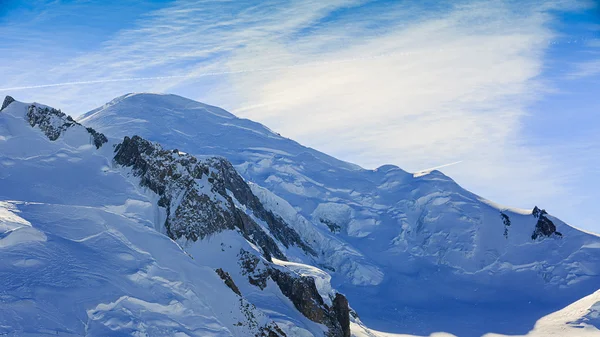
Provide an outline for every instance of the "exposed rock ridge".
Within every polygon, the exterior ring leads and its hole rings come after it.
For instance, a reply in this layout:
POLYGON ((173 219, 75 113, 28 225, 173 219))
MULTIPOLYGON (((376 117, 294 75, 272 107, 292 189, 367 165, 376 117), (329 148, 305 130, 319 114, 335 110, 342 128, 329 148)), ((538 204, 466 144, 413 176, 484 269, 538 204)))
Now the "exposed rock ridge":
POLYGON ((500 214, 500 216, 504 225, 504 234, 503 234, 505 238, 508 238, 508 229, 511 225, 511 221, 508 215, 501 211, 500 214))
POLYGON ((250 283, 258 287, 262 290, 267 286, 267 281, 269 278, 275 282, 281 291, 294 305, 296 309, 306 317, 315 322, 323 324, 329 328, 327 335, 329 337, 350 337, 350 310, 347 299, 342 294, 336 293, 331 306, 326 304, 317 289, 314 279, 311 277, 298 275, 289 271, 285 271, 270 263, 265 263, 254 255, 242 249, 239 254, 240 262, 240 266, 242 270, 242 274, 247 275, 250 283))
MULTIPOLYGON (((244 313, 247 320, 246 324, 255 329, 259 330, 255 333, 255 337, 286 337, 286 335, 276 323, 272 321, 265 325, 259 326, 253 311, 257 308, 255 306, 244 299, 239 289, 231 277, 229 273, 220 268, 215 270, 219 276, 230 289, 240 297, 240 308, 244 313)), ((238 322, 237 325, 244 325, 244 322, 238 322)))
POLYGON ((286 335, 277 324, 273 321, 266 323, 260 323, 255 314, 256 310, 256 306, 245 299, 234 282, 229 274, 220 268, 217 268, 216 272, 230 289, 240 297, 238 297, 239 303, 239 308, 245 317, 245 321, 239 321, 233 325, 240 327, 244 326, 252 331, 254 337, 286 337, 286 335))
POLYGON ((241 292, 237 286, 234 282, 229 273, 220 268, 219 268, 215 270, 217 271, 216 272, 219 276, 230 289, 235 293, 240 296, 241 296, 241 292))
MULTIPOLYGON (((165 150, 158 144, 152 143, 138 136, 124 138, 123 142, 116 146, 114 160, 117 164, 131 168, 134 175, 140 178, 140 185, 149 188, 160 197, 158 204, 167 209, 167 218, 164 224, 168 235, 173 239, 185 238, 194 241, 224 230, 239 229, 246 239, 261 247, 268 260, 272 256, 286 261, 285 256, 278 247, 276 243, 252 218, 236 207, 234 202, 227 190, 231 191, 238 201, 253 211, 260 212, 261 208, 255 204, 250 205, 247 203, 259 200, 252 194, 246 194, 250 189, 245 182, 224 158, 211 158, 201 161, 190 155, 174 150, 165 150)), ((289 235, 300 236, 285 224, 280 224, 290 231, 289 235)))
MULTIPOLYGON (((27 120, 32 127, 37 127, 52 141, 56 140, 68 129, 75 126, 84 127, 69 116, 63 113, 62 111, 47 107, 41 107, 34 104, 28 107, 27 120)), ((86 131, 90 134, 93 143, 98 150, 108 140, 104 134, 98 132, 91 128, 86 128, 86 131)))
POLYGON ((253 193, 251 189, 237 172, 231 163, 223 158, 216 157, 207 160, 212 166, 219 170, 223 178, 224 188, 232 192, 235 198, 243 204, 250 208, 255 216, 266 223, 272 235, 288 248, 292 245, 296 245, 313 256, 317 254, 309 245, 305 243, 297 232, 288 226, 282 218, 265 209, 264 205, 260 201, 253 193))
POLYGON ((10 96, 6 96, 0 109, 0 112, 10 105, 11 103, 15 101, 15 99, 10 96))
POLYGON ((536 205, 532 211, 532 215, 538 219, 533 233, 531 239, 535 240, 539 237, 546 237, 555 236, 562 237, 562 233, 558 232, 554 224, 547 216, 546 210, 538 208, 536 205))
POLYGON ((336 293, 335 297, 332 303, 333 312, 335 313, 336 318, 339 323, 342 330, 342 337, 351 337, 350 322, 350 310, 348 301, 346 297, 340 293, 336 293))

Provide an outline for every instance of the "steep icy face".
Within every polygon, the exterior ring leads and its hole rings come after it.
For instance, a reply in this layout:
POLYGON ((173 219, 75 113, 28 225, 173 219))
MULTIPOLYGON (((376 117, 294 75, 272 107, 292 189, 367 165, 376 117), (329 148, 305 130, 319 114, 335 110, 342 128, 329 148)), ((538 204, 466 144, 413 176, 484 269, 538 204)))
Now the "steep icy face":
POLYGON ((521 323, 509 320, 514 312, 498 310, 498 302, 540 315, 595 290, 600 272, 598 237, 581 232, 550 216, 541 221, 529 212, 501 208, 463 189, 438 171, 416 177, 392 165, 386 165, 374 170, 365 170, 322 154, 279 136, 261 125, 237 118, 201 104, 172 96, 138 94, 124 97, 84 116, 83 121, 114 136, 136 133, 154 141, 198 155, 220 155, 230 160, 251 186, 266 208, 279 215, 321 254, 315 262, 332 273, 332 283, 346 294, 364 320, 389 331, 422 333, 465 328, 457 332, 466 336, 485 333, 487 329, 520 332, 531 318, 522 317, 521 323), (449 312, 464 315, 488 313, 496 325, 464 327, 457 326, 456 317, 442 318, 449 312), (424 328, 427 317, 438 314, 442 323, 424 328), (527 303, 540 304, 535 308, 526 308, 527 303))
MULTIPOLYGON (((276 242, 268 231, 269 226, 286 235, 294 230, 275 227, 286 224, 263 207, 228 162, 221 158, 211 158, 201 161, 177 151, 169 151, 138 137, 126 138, 121 143, 111 142, 97 149, 94 145, 94 134, 69 118, 43 106, 12 102, 0 115, 0 233, 0 287, 5 292, 0 310, 0 332, 34 335, 49 333, 101 336, 146 334, 152 336, 290 336, 299 334, 309 336, 341 336, 342 328, 318 320, 312 321, 287 301, 279 285, 266 287, 263 292, 248 291, 249 283, 239 276, 238 256, 225 254, 225 244, 247 251, 267 265, 274 267, 250 241, 261 247, 267 255, 286 257, 277 247, 285 247, 284 243, 276 242), (172 234, 185 249, 154 228, 168 218, 172 234), (29 123, 28 113, 33 106, 38 120, 52 120, 44 127, 29 123), (221 254, 209 251, 219 241, 221 254), (174 235, 173 224, 178 224, 181 236, 174 235), (203 241, 201 233, 211 237, 203 241), (265 312, 262 308, 279 308, 265 312), (286 307, 285 315, 278 315, 286 307)), ((339 300, 332 315, 343 321, 348 320, 346 302, 339 300)), ((300 236, 296 234, 287 238, 290 250, 305 243, 293 241, 300 236)), ((295 280, 294 272, 280 268, 281 274, 295 280)), ((298 286, 293 284, 288 288, 295 292, 298 286)))

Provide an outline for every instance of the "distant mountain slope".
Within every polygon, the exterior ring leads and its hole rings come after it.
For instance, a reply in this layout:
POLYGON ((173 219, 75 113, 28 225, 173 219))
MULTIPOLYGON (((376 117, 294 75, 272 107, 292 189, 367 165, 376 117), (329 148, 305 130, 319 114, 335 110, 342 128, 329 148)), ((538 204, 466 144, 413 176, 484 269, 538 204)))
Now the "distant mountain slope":
POLYGON ((446 331, 463 336, 479 336, 488 332, 519 334, 527 333, 539 318, 598 290, 600 269, 600 238, 571 227, 540 209, 530 212, 502 208, 464 189, 437 170, 417 178, 393 165, 386 165, 374 170, 367 170, 331 157, 280 136, 262 125, 236 117, 222 110, 173 95, 128 94, 84 115, 79 121, 104 133, 111 138, 135 135, 199 156, 219 155, 228 159, 249 183, 254 193, 268 209, 283 219, 317 252, 316 256, 297 255, 303 262, 319 266, 330 273, 333 287, 345 293, 364 322, 377 330, 399 333, 429 334, 438 331, 446 331), (477 316, 479 320, 464 322, 462 317, 477 316))

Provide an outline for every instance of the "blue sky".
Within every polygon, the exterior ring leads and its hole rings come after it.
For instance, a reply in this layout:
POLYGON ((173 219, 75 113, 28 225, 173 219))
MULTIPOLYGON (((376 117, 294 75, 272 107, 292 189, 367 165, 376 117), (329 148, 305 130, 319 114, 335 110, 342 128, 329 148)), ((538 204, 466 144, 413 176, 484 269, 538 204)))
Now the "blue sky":
POLYGON ((577 227, 600 232, 596 199, 600 194, 600 14, 598 2, 584 0, 526 1, 368 1, 364 0, 300 1, 24 1, 8 0, 0 10, 0 72, 2 76, 0 95, 9 94, 20 100, 42 102, 77 116, 127 92, 171 92, 222 107, 242 117, 250 118, 304 144, 368 168, 390 163, 412 171, 458 161, 462 162, 442 170, 471 191, 509 207, 532 208, 536 204, 577 227), (88 81, 94 82, 52 86, 47 85, 88 81))

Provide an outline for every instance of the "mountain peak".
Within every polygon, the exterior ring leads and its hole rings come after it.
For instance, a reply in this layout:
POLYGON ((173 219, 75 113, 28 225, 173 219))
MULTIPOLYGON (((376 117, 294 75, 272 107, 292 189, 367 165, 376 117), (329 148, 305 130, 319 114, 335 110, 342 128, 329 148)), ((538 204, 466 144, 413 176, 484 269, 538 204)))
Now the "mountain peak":
POLYGON ((192 100, 178 95, 161 93, 128 93, 114 99, 102 106, 83 115, 78 118, 81 122, 92 120, 99 115, 106 114, 108 109, 112 114, 125 115, 129 116, 134 111, 138 111, 142 110, 147 117, 153 116, 150 112, 158 112, 157 117, 164 115, 167 111, 174 115, 185 111, 189 115, 193 113, 200 113, 204 112, 216 116, 229 119, 236 118, 234 115, 220 108, 192 100), (113 109, 116 107, 120 109, 113 109))
POLYGON ((276 160, 284 160, 287 156, 307 159, 306 167, 322 172, 319 166, 324 163, 348 170, 362 170, 356 165, 347 163, 299 144, 278 134, 262 124, 236 116, 220 108, 172 94, 131 93, 116 98, 106 104, 79 117, 78 122, 102 131, 107 137, 121 139, 126 136, 137 135, 149 140, 163 144, 178 144, 176 147, 193 154, 225 156, 235 165, 245 162, 244 153, 256 153, 255 158, 268 156, 276 160))

